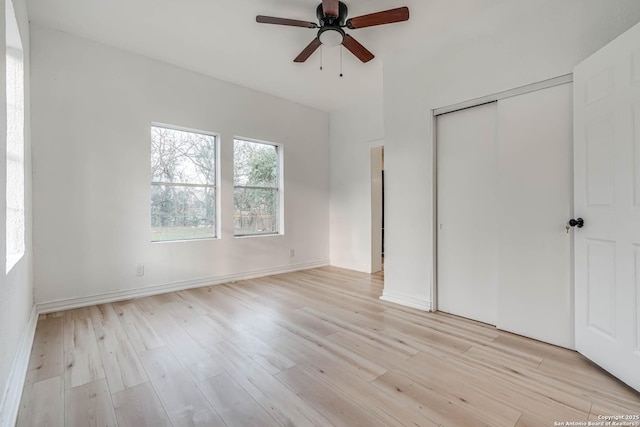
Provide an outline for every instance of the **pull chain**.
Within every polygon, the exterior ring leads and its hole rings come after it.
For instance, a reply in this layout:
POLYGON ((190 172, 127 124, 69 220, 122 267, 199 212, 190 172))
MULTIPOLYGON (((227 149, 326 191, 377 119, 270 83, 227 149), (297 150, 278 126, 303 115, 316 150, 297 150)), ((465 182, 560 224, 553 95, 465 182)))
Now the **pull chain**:
POLYGON ((323 48, 321 45, 320 50, 320 70, 323 70, 323 48))
POLYGON ((343 77, 343 48, 341 45, 340 50, 340 77, 343 77))

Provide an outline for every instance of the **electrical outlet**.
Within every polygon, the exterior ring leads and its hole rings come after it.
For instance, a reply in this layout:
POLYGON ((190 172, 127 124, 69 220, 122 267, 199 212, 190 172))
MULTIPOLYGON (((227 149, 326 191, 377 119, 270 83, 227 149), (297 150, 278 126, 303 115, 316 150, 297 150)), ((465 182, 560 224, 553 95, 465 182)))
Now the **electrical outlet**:
POLYGON ((144 276, 144 264, 138 264, 136 271, 136 276, 140 277, 143 276, 144 276))
POLYGON ((290 249, 290 258, 296 257, 295 256, 295 251, 294 249, 290 249))

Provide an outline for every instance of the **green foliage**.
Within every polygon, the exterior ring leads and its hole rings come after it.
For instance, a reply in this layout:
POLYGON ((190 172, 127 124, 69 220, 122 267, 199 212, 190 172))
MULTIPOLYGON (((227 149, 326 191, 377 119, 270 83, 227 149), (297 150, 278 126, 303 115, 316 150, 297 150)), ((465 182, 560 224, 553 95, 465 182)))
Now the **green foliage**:
POLYGON ((277 186, 277 155, 276 150, 263 150, 257 152, 256 155, 251 158, 250 162, 249 185, 252 186, 268 186, 273 187, 277 186))
POLYGON ((278 219, 278 157, 277 148, 272 145, 236 140, 234 144, 234 182, 236 187, 234 194, 235 216, 235 234, 273 233, 278 231, 277 225, 278 219))

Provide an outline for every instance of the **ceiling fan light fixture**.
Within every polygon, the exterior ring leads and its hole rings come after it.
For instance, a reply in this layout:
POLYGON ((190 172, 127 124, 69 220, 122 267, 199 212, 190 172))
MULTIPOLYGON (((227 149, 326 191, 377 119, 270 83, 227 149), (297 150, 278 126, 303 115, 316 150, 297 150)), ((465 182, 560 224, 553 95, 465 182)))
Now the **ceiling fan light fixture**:
POLYGON ((319 30, 318 38, 323 46, 332 47, 341 45, 345 37, 345 33, 338 27, 326 27, 319 30))

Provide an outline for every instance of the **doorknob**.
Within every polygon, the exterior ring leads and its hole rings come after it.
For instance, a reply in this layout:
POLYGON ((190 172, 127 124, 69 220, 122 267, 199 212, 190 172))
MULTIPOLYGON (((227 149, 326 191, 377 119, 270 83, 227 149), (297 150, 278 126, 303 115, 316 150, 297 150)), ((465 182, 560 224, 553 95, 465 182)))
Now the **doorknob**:
POLYGON ((581 218, 577 218, 575 219, 570 219, 569 222, 569 226, 573 227, 582 228, 584 225, 584 220, 581 218))

